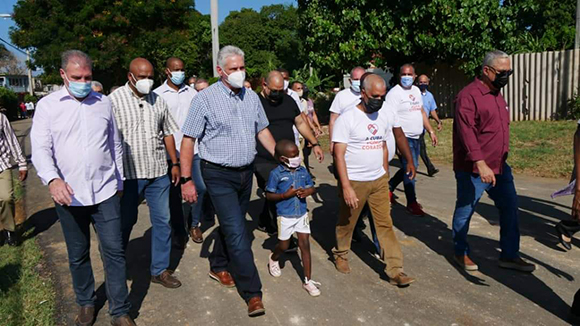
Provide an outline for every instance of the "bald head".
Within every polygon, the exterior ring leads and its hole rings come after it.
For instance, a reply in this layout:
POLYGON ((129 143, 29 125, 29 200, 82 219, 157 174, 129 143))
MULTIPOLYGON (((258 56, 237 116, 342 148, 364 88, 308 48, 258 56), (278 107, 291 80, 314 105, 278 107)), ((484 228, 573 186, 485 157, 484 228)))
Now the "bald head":
POLYGON ((370 96, 371 97, 375 97, 371 94, 383 94, 379 96, 386 94, 386 84, 383 78, 375 74, 370 74, 365 77, 363 84, 363 89, 365 90, 366 94, 370 96))
POLYGON ((147 59, 143 58, 136 58, 131 61, 129 69, 130 73, 131 73, 136 77, 134 78, 141 79, 138 77, 142 74, 146 77, 152 77, 153 75, 153 67, 152 65, 147 59))
POLYGON ((365 69, 363 67, 357 66, 351 70, 350 75, 351 80, 360 80, 362 75, 365 73, 365 69))
POLYGON ((166 68, 168 68, 173 71, 173 67, 177 65, 183 66, 184 64, 182 60, 176 57, 170 57, 166 62, 166 68))
POLYGON ((421 84, 426 84, 428 85, 430 80, 427 75, 423 74, 418 77, 418 82, 421 84))
POLYGON ((275 70, 268 73, 268 74, 265 81, 267 87, 272 90, 283 90, 284 86, 284 78, 281 72, 275 70))

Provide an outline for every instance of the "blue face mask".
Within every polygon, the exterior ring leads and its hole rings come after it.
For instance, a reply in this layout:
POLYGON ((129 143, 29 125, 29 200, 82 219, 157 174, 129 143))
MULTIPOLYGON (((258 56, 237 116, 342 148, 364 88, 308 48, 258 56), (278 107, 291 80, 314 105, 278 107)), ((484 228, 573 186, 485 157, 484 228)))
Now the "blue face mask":
POLYGON ((402 76, 401 79, 401 85, 406 88, 408 88, 412 86, 414 79, 412 76, 402 76))
POLYGON ((172 72, 171 73, 171 80, 174 85, 178 86, 182 84, 185 78, 185 73, 182 71, 174 71, 172 72))
POLYGON ((91 83, 89 82, 78 82, 70 81, 66 75, 65 76, 66 78, 69 83, 68 87, 67 87, 70 93, 76 98, 84 98, 89 95, 92 89, 91 87, 91 83))
POLYGON ((354 92, 359 93, 360 93, 360 80, 352 80, 351 83, 351 88, 354 92))

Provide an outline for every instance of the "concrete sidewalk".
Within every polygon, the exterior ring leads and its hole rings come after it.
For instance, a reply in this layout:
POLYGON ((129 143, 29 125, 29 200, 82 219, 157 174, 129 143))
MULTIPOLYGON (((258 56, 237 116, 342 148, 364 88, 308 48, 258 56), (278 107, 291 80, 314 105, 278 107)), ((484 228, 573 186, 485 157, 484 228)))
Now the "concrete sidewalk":
MULTIPOLYGON (((245 304, 235 289, 222 288, 207 276, 209 266, 207 256, 212 244, 213 226, 204 224, 206 241, 201 246, 190 242, 186 250, 172 252, 172 265, 183 284, 181 288, 170 290, 149 282, 150 245, 151 229, 146 205, 140 205, 140 219, 133 231, 127 254, 130 278, 130 297, 139 325, 354 325, 566 325, 566 317, 574 295, 580 284, 577 280, 580 263, 580 241, 574 239, 575 249, 566 253, 557 243, 553 225, 569 216, 571 197, 560 198, 554 201, 549 198, 550 193, 566 184, 566 180, 544 179, 516 176, 520 204, 521 250, 523 257, 538 265, 538 270, 531 275, 500 269, 497 265, 499 228, 497 211, 488 197, 482 200, 472 221, 469 240, 472 247, 472 257, 481 270, 472 274, 460 271, 451 263, 452 247, 450 226, 455 199, 455 181, 450 167, 439 166, 441 172, 433 178, 418 174, 417 190, 419 199, 429 217, 413 217, 405 213, 404 193, 397 190, 399 204, 393 208, 393 218, 405 257, 405 271, 418 280, 408 288, 400 289, 386 283, 382 263, 371 256, 372 244, 368 239, 352 247, 350 276, 338 273, 329 259, 334 240, 334 228, 338 207, 336 182, 328 170, 329 158, 322 164, 314 163, 318 193, 308 201, 311 214, 313 279, 322 283, 320 297, 312 298, 301 288, 301 270, 297 253, 283 256, 283 276, 274 280, 268 273, 266 265, 269 253, 277 241, 260 232, 254 231, 253 247, 255 259, 262 279, 267 315, 252 319, 247 317, 245 304)), ((27 185, 27 200, 30 226, 36 226, 39 240, 54 275, 60 300, 59 324, 71 324, 76 310, 68 266, 66 249, 59 224, 55 218, 47 188, 41 185, 32 169, 27 185)), ((99 287, 100 311, 96 325, 108 325, 102 266, 97 248, 96 237, 93 237, 92 261, 99 287)), ((247 220, 250 228, 254 230, 263 201, 258 191, 254 191, 247 220)), ((26 121, 14 123, 17 130, 22 134, 28 129, 26 121)), ((392 166, 391 176, 398 169, 392 166)))

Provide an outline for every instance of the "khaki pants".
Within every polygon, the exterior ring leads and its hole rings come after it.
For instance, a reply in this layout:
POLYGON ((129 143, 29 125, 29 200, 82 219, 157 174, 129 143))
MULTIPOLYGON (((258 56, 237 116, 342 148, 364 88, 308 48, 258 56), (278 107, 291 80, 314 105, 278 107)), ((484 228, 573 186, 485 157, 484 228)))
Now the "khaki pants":
POLYGON ((8 169, 0 173, 0 230, 15 231, 14 212, 13 186, 11 169, 8 169))
POLYGON ((391 278, 396 276, 403 271, 403 256, 393 228, 393 224, 390 213, 389 187, 388 182, 389 176, 386 174, 377 180, 364 182, 360 181, 352 181, 350 182, 359 200, 358 204, 358 208, 354 209, 349 208, 342 197, 342 189, 339 188, 339 218, 336 227, 336 237, 337 245, 333 252, 335 256, 341 256, 346 258, 349 252, 354 229, 360 214, 364 206, 368 202, 374 221, 378 239, 383 252, 384 260, 386 263, 385 273, 391 278))

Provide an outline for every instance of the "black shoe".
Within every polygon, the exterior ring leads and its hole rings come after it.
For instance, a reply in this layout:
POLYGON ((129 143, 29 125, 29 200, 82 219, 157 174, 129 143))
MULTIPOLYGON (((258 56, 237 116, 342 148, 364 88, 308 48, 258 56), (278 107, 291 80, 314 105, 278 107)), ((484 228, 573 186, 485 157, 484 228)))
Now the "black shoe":
POLYGON ((18 245, 18 240, 16 232, 10 231, 5 231, 5 236, 6 242, 9 246, 13 246, 13 247, 18 245))
POLYGON ((563 247, 567 250, 572 250, 571 242, 564 241, 563 235, 571 239, 576 232, 580 231, 580 223, 570 220, 565 220, 567 221, 562 221, 556 224, 555 228, 558 235, 559 240, 563 247))
POLYGON ((428 176, 431 177, 432 177, 439 172, 439 170, 435 168, 432 170, 428 171, 428 176))
POLYGON ((287 250, 285 250, 285 253, 290 253, 297 252, 298 248, 298 246, 294 237, 291 237, 289 246, 287 250))
POLYGON ((172 238, 172 243, 174 248, 181 250, 182 250, 186 249, 188 240, 188 237, 186 236, 178 236, 174 235, 172 238))

